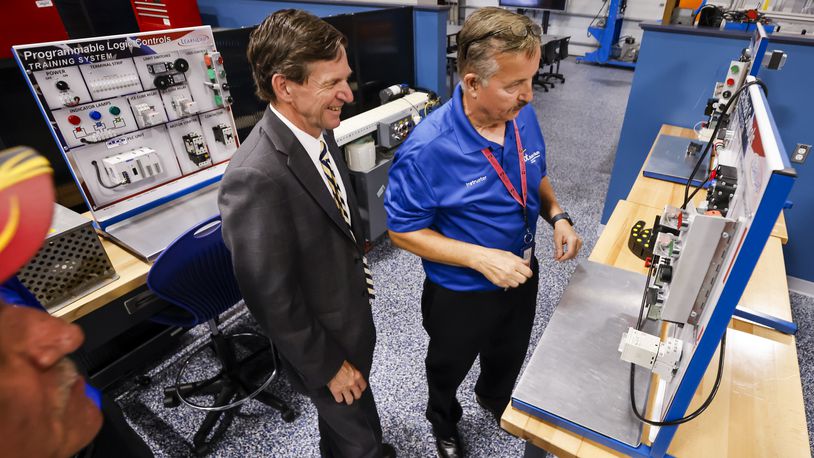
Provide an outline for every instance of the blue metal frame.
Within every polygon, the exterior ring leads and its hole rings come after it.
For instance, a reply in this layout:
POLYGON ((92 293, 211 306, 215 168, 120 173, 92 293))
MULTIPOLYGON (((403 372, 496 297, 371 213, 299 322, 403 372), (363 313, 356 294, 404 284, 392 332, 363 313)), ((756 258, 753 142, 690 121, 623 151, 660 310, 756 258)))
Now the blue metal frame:
POLYGON ((752 50, 753 56, 751 57, 752 63, 750 70, 749 75, 757 77, 757 75, 761 68, 763 59, 768 45, 768 33, 761 23, 757 23, 755 31, 752 38, 752 50), (756 49, 753 47, 757 45, 756 49))
POLYGON ((637 448, 616 440, 546 411, 537 408, 514 398, 512 400, 512 406, 517 409, 528 413, 543 420, 563 428, 567 429, 593 441, 634 457, 652 457, 651 451, 651 447, 645 444, 640 444, 637 448))
POLYGON ((773 329, 786 334, 795 334, 799 328, 794 322, 785 320, 744 307, 737 307, 734 312, 734 316, 743 319, 748 320, 773 329))
POLYGON ((608 15, 606 19, 604 27, 589 26, 588 33, 596 39, 599 43, 599 48, 596 50, 576 58, 576 62, 583 62, 596 63, 602 65, 610 65, 628 68, 635 68, 636 63, 622 61, 610 58, 613 48, 619 41, 623 19, 620 14, 620 3, 624 0, 610 0, 608 8, 608 15))
MULTIPOLYGON (((671 404, 664 417, 665 421, 680 418, 684 416, 735 311, 736 307, 749 280, 786 200, 796 178, 796 172, 787 166, 788 162, 786 150, 778 140, 778 147, 785 169, 773 172, 731 271, 705 331, 697 345, 692 358, 671 404)), ((661 427, 652 446, 652 456, 661 457, 665 455, 677 430, 677 426, 661 427)), ((780 139, 770 111, 766 110, 776 139, 780 139)), ((767 109, 768 103, 763 93, 758 91, 767 109)))
MULTIPOLYGON (((749 280, 796 178, 796 172, 789 165, 788 157, 782 143, 777 142, 784 169, 776 170, 772 173, 751 225, 744 239, 715 308, 663 420, 670 421, 684 416, 717 349, 732 317, 736 314, 736 307, 749 280)), ((650 447, 644 444, 634 447, 611 438, 513 398, 512 405, 516 408, 587 438, 631 456, 660 458, 665 457, 678 426, 661 427, 650 447)), ((772 317, 752 312, 749 316, 750 320, 769 323, 772 317)), ((768 112, 769 123, 776 139, 780 139, 772 114, 768 112)), ((766 108, 768 104, 763 92, 758 91, 766 108)), ((748 312, 742 309, 738 314, 742 316, 748 312)))
MULTIPOLYGON (((678 177, 651 172, 644 171, 642 175, 646 177, 679 184, 685 185, 687 181, 687 178, 678 177)), ((703 184, 703 188, 706 189, 710 187, 712 183, 710 182, 705 182, 699 179, 693 179, 691 185, 697 188, 703 184)))
MULTIPOLYGON (((751 226, 716 307, 708 324, 707 328, 697 346, 693 357, 677 391, 673 401, 665 416, 666 420, 680 418, 684 415, 699 385, 733 315, 738 302, 758 260, 795 179, 793 175, 773 173, 751 226)), ((665 455, 677 430, 677 426, 661 427, 652 447, 653 457, 660 457, 665 455)))

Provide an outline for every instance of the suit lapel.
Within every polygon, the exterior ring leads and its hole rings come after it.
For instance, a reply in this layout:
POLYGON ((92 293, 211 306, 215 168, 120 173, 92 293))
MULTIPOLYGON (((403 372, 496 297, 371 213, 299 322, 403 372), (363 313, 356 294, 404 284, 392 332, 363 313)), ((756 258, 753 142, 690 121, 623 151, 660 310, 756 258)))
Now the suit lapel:
POLYGON ((278 151, 288 156, 287 165, 293 174, 306 190, 340 230, 352 241, 351 234, 347 224, 339 213, 335 203, 323 180, 305 149, 290 130, 271 110, 267 109, 264 119, 267 127, 265 131, 278 151))

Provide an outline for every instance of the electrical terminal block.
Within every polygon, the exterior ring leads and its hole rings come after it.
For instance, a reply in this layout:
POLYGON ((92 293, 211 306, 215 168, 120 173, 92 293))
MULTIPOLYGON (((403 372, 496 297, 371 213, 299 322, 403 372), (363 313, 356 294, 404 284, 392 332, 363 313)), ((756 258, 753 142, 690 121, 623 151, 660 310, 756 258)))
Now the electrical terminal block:
POLYGON ((676 237, 674 234, 666 232, 657 233, 653 249, 653 254, 660 257, 670 258, 673 254, 673 250, 676 245, 676 237))
POLYGON ((194 132, 185 135, 182 137, 185 149, 191 161, 200 167, 211 165, 211 158, 203 138, 200 134, 194 132))
POLYGON ((84 143, 99 143, 110 139, 118 135, 117 133, 107 129, 102 129, 88 135, 84 136, 84 143))
POLYGON ((680 209, 671 205, 667 205, 664 210, 660 219, 660 224, 662 227, 670 229, 674 231, 679 231, 686 224, 684 212, 680 209))
POLYGON ((658 375, 667 382, 671 380, 680 360, 682 349, 682 341, 675 338, 669 338, 664 343, 657 337, 631 327, 623 335, 618 349, 622 360, 650 370, 658 375))
POLYGON ((658 355, 653 366, 653 372, 664 380, 668 382, 672 379, 678 367, 682 352, 682 341, 675 338, 668 338, 665 342, 661 342, 659 348, 658 355))
POLYGON ((630 327, 627 332, 623 334, 618 350, 621 354, 621 360, 649 369, 652 369, 658 356, 660 343, 660 338, 635 329, 636 328, 630 327))
POLYGON ((145 103, 141 103, 136 105, 133 107, 135 111, 137 116, 141 119, 142 123, 145 127, 154 125, 162 121, 160 113, 155 109, 155 106, 145 103))
POLYGON ((98 92, 102 92, 123 89, 140 85, 138 77, 135 75, 121 75, 123 76, 113 75, 97 80, 89 82, 90 88, 98 92))
POLYGON ((180 116, 187 116, 198 112, 198 103, 185 96, 181 96, 179 97, 174 97, 172 100, 172 106, 176 112, 180 116))
POLYGON ((234 137, 232 127, 226 124, 222 123, 212 127, 213 133, 216 141, 224 144, 225 145, 230 145, 234 143, 234 137))

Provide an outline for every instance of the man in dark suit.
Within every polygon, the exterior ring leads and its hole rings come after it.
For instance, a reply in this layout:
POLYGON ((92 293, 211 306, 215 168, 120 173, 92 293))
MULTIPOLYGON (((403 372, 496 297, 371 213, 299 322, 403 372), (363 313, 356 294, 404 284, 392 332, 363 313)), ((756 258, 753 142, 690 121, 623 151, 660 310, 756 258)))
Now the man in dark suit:
POLYGON ((281 10, 269 16, 252 34, 247 52, 259 97, 269 103, 269 109, 233 157, 221 184, 219 199, 224 238, 233 256, 235 273, 248 308, 275 343, 296 388, 311 398, 318 411, 321 455, 341 457, 375 457, 396 455, 390 446, 382 443, 381 427, 372 392, 367 386, 376 337, 370 302, 373 297, 373 285, 364 252, 360 218, 347 170, 331 131, 339 125, 342 105, 354 99, 347 81, 351 73, 346 54, 346 38, 329 24, 301 10, 281 10))

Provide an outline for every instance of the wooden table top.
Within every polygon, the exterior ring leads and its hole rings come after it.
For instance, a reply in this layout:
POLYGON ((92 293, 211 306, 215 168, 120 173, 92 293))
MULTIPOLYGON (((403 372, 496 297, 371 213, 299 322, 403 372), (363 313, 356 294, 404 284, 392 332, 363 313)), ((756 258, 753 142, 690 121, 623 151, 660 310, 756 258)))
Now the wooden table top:
MULTIPOLYGON (((719 392, 710 407, 698 419, 680 426, 669 450, 670 455, 680 457, 716 456, 747 457, 781 456, 786 457, 810 456, 800 374, 794 337, 750 323, 733 320, 728 335, 724 374, 719 392)), ((503 415, 501 424, 507 431, 555 454, 559 457, 607 457, 623 455, 616 451, 529 415, 509 406, 503 415)), ((771 236, 740 302, 742 306, 790 320, 790 307, 781 244, 778 238, 771 236)), ((662 210, 620 200, 589 258, 591 260, 646 274, 643 262, 634 256, 627 247, 628 230, 638 220, 649 221, 662 210)), ((711 363, 689 410, 695 409, 707 396, 716 376, 717 355, 711 363)))
MULTIPOLYGON (((631 202, 653 207, 661 208, 668 204, 676 206, 680 206, 683 202, 685 186, 680 184, 643 176, 645 161, 626 199, 631 202)), ((662 125, 658 135, 666 135, 690 138, 696 138, 695 132, 691 129, 667 125, 662 125)), ((783 244, 787 243, 788 235, 783 212, 780 216, 771 234, 780 238, 783 244)), ((693 203, 697 205, 704 201, 707 192, 699 191, 693 199, 693 203)), ((648 160, 656 143, 655 140, 653 146, 648 154, 648 160)), ((647 220, 648 225, 652 224, 652 220, 647 220)))

